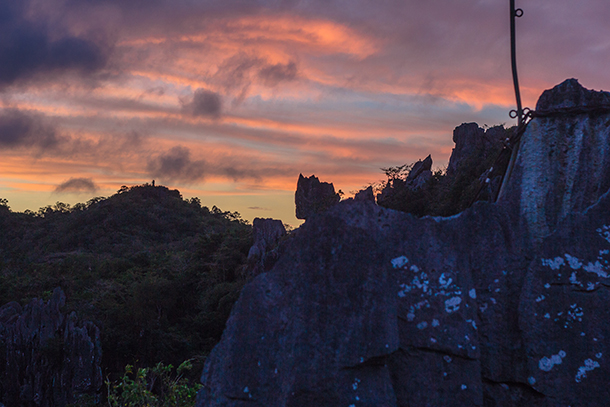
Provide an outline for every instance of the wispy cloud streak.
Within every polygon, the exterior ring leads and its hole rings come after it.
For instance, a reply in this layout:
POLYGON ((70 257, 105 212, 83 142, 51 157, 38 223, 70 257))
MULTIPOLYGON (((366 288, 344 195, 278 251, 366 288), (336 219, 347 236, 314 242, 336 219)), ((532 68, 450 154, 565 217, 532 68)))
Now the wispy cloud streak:
MULTIPOLYGON (((510 72, 507 4, 493 0, 388 1, 373 4, 369 0, 337 1, 206 0, 104 1, 60 0, 0 1, 0 192, 26 189, 101 192, 122 184, 149 181, 151 177, 198 194, 255 196, 276 191, 290 198, 299 172, 329 177, 340 189, 351 190, 380 178, 379 168, 416 161, 431 153, 437 166, 446 163, 452 148, 451 130, 460 123, 473 121, 491 125, 511 121, 506 114, 514 105, 510 72)), ((519 66, 524 104, 532 107, 539 93, 568 77, 578 77, 584 86, 609 89, 610 39, 610 9, 603 0, 556 1, 551 5, 541 2, 519 4, 526 12, 518 22, 519 66)), ((240 203, 242 208, 268 208, 276 210, 268 201, 240 203)))

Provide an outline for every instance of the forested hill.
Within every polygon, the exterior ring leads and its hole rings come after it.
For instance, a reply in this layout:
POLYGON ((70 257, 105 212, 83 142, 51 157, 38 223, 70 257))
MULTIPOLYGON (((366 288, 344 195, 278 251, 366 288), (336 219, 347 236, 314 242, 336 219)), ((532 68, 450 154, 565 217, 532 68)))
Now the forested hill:
POLYGON ((219 339, 232 306, 243 284, 241 272, 251 243, 251 227, 236 214, 202 206, 196 197, 186 201, 177 190, 146 185, 123 187, 110 198, 95 198, 84 204, 68 205, 60 203, 32 212, 17 213, 11 211, 6 200, 0 200, 0 305, 15 300, 25 305, 32 297, 47 298, 55 287, 61 287, 67 295, 67 311, 76 310, 81 318, 90 319, 102 329, 103 367, 106 373, 120 372, 128 362, 149 365, 160 361, 176 364, 186 359, 205 355, 219 339))

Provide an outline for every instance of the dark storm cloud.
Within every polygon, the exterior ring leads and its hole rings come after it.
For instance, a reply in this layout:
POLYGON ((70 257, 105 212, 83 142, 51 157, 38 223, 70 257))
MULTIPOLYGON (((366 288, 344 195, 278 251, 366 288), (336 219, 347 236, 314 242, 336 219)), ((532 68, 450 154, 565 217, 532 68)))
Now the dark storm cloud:
POLYGON ((189 148, 181 146, 177 146, 170 149, 167 153, 161 154, 149 160, 147 166, 147 170, 151 176, 158 178, 166 182, 176 181, 189 182, 201 181, 204 178, 206 165, 205 160, 192 160, 189 148))
POLYGON ((290 63, 284 64, 279 63, 274 65, 269 65, 263 68, 259 71, 258 75, 262 80, 265 85, 270 86, 275 86, 281 82, 286 81, 292 81, 296 79, 298 72, 298 70, 295 62, 291 61, 290 63))
POLYGON ((38 74, 53 73, 68 71, 77 71, 83 74, 88 74, 98 71, 106 65, 108 58, 108 50, 105 45, 97 43, 90 39, 68 35, 57 35, 49 24, 43 21, 34 21, 26 18, 29 1, 0 0, 0 87, 30 79, 38 74))
POLYGON ((55 192, 69 192, 73 193, 78 192, 84 192, 89 193, 98 191, 98 186, 93 182, 91 178, 70 178, 70 179, 62 183, 55 188, 55 192))
POLYGON ((222 101, 219 94, 205 89, 197 89, 193 95, 192 101, 187 103, 183 104, 183 109, 194 116, 199 116, 216 118, 220 116, 222 107, 222 101))
POLYGON ((60 143, 60 139, 55 128, 51 125, 47 124, 42 116, 32 113, 25 112, 15 109, 2 109, 0 112, 0 147, 10 148, 25 147, 38 147, 43 149, 54 148, 60 143))

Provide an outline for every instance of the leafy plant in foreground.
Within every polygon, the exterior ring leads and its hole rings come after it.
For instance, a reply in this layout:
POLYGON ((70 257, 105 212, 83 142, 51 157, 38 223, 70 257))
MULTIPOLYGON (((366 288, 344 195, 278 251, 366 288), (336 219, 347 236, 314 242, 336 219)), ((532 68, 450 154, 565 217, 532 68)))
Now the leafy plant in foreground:
POLYGON ((190 385, 187 379, 183 378, 182 373, 193 368, 191 361, 187 360, 176 369, 176 375, 172 374, 173 367, 171 364, 166 366, 161 362, 152 368, 139 368, 135 370, 132 365, 127 365, 123 376, 117 384, 106 380, 108 391, 108 402, 111 407, 194 407, 197 391, 201 388, 201 384, 190 385))

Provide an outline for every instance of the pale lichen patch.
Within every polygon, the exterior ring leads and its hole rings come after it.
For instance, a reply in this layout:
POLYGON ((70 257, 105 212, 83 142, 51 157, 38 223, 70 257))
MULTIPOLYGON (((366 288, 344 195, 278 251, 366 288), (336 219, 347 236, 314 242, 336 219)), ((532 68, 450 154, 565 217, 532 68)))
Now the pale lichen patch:
POLYGON ((545 356, 539 360, 539 369, 546 372, 550 371, 553 367, 553 366, 558 365, 562 363, 562 360, 566 355, 565 351, 561 350, 556 355, 552 355, 550 358, 545 356))
POLYGON ((451 277, 448 277, 444 274, 446 273, 442 273, 438 280, 440 288, 444 289, 448 288, 451 284, 453 280, 451 277))
POLYGON ((581 268, 582 264, 582 262, 577 258, 566 253, 564 256, 568 262, 569 266, 574 270, 577 270, 581 268))
POLYGON ((588 272, 597 274, 600 277, 607 278, 608 274, 602 264, 598 261, 596 261, 595 264, 589 262, 587 266, 584 266, 584 270, 588 272))
POLYGON ((599 234, 599 235, 610 243, 610 226, 604 225, 602 227, 596 230, 599 234))
POLYGON ((550 267, 553 270, 557 270, 562 266, 565 264, 564 259, 561 257, 557 257, 554 259, 541 259, 543 267, 544 266, 550 267))
POLYGON ((588 372, 600 367, 600 364, 596 361, 591 360, 593 359, 588 359, 584 361, 584 366, 579 367, 578 371, 575 377, 575 381, 579 383, 583 380, 582 379, 587 377, 587 372, 588 372))
POLYGON ((408 263, 408 259, 407 257, 403 255, 393 259, 391 261, 393 268, 399 269, 397 268, 402 268, 408 263))
POLYGON ((446 312, 451 313, 456 311, 459 310, 460 304, 462 301, 461 297, 453 297, 445 301, 445 308, 446 312))

